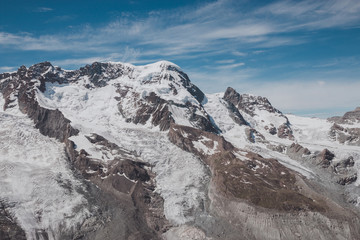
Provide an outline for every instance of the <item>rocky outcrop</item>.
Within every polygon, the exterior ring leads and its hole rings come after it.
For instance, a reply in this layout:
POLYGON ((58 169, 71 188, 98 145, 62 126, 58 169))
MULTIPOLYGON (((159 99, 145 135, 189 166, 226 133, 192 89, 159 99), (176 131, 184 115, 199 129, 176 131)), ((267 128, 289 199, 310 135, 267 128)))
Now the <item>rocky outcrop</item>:
MULTIPOLYGON (((211 186, 210 196, 211 202, 211 207, 221 218, 231 222, 230 226, 232 227, 231 231, 224 231, 222 236, 217 239, 222 239, 237 240, 241 235, 241 239, 249 239, 253 240, 260 239, 288 240, 307 239, 327 239, 331 240, 346 239, 357 239, 360 234, 358 226, 360 222, 354 213, 345 208, 342 208, 335 204, 331 205, 331 211, 327 213, 329 209, 324 212, 303 211, 293 212, 282 212, 269 210, 250 205, 245 202, 230 200, 212 189, 216 186, 211 186)), ((314 198, 318 201, 318 196, 316 192, 312 192, 314 198)), ((303 191, 309 190, 304 185, 300 185, 303 191)))
POLYGON ((357 174, 353 174, 353 175, 341 177, 337 180, 337 183, 341 185, 347 185, 352 183, 356 181, 357 179, 357 174))
MULTIPOLYGON (((136 78, 138 74, 132 65, 128 64, 116 63, 105 63, 95 62, 91 64, 74 71, 66 72, 66 78, 71 79, 71 81, 76 81, 82 77, 87 76, 95 88, 96 87, 101 87, 106 86, 108 81, 114 79, 118 78, 125 75, 132 79, 136 78)), ((160 66, 161 72, 151 78, 151 80, 145 81, 144 84, 149 84, 163 80, 167 80, 173 84, 179 84, 189 92, 200 104, 205 98, 204 93, 196 86, 192 84, 186 73, 185 73, 178 67, 171 63, 165 61, 159 62, 160 66), (181 80, 177 83, 174 78, 171 74, 167 74, 168 71, 176 73, 181 80)), ((177 94, 175 86, 174 88, 172 88, 174 94, 177 94)))
POLYGON ((258 155, 250 152, 242 153, 242 158, 235 152, 239 151, 230 143, 221 137, 210 133, 206 133, 193 128, 176 125, 172 125, 169 134, 170 140, 176 145, 185 150, 193 153, 197 155, 207 163, 212 171, 214 188, 229 199, 245 200, 254 205, 266 208, 287 211, 311 210, 324 211, 323 206, 319 205, 299 192, 296 186, 296 178, 293 172, 282 165, 274 159, 265 159, 258 155), (205 153, 203 149, 197 147, 200 141, 207 147, 215 151, 205 153), (206 143, 202 140, 206 136, 206 143))
POLYGON ((338 174, 342 174, 347 173, 349 169, 353 167, 355 163, 354 160, 355 159, 351 156, 349 156, 349 157, 340 161, 335 164, 334 163, 333 169, 334 167, 334 172, 338 174))
POLYGON ((345 120, 352 121, 360 121, 360 107, 358 107, 353 111, 346 112, 342 118, 345 120))
POLYGON ((301 161, 303 160, 311 154, 310 150, 308 148, 304 148, 304 147, 297 143, 292 143, 291 145, 287 147, 286 154, 291 158, 295 160, 299 160, 301 161))
POLYGON ((251 127, 245 129, 245 133, 248 141, 252 143, 258 142, 263 143, 268 143, 263 135, 253 128, 249 128, 251 127))
POLYGON ((310 155, 311 153, 309 149, 307 148, 305 148, 299 144, 295 143, 292 143, 288 149, 288 153, 295 153, 302 156, 303 155, 310 155))
POLYGON ((223 99, 227 101, 232 103, 232 104, 248 114, 253 117, 255 115, 254 110, 255 112, 255 108, 257 108, 261 110, 265 110, 271 113, 277 113, 282 114, 279 110, 273 107, 267 98, 258 96, 255 96, 247 94, 243 94, 241 95, 234 90, 233 88, 229 87, 228 87, 224 94, 224 95, 223 99))
MULTIPOLYGON (((66 149, 72 163, 81 173, 84 177, 94 183, 105 193, 111 196, 112 201, 117 201, 121 211, 121 216, 128 218, 123 226, 115 230, 112 225, 104 225, 100 227, 98 235, 103 236, 107 231, 111 231, 112 235, 120 234, 125 239, 159 239, 161 234, 166 231, 171 226, 165 218, 163 210, 163 200, 158 193, 154 191, 156 186, 154 180, 155 175, 149 171, 150 165, 139 160, 139 156, 135 153, 121 148, 100 135, 94 134, 87 137, 90 142, 97 145, 101 149, 110 152, 116 152, 119 157, 107 162, 99 162, 98 160, 90 158, 86 151, 80 149, 76 149, 74 143, 68 139, 66 142, 66 149)), ((106 207, 109 203, 103 203, 106 207)), ((92 235, 88 234, 90 240, 92 235)), ((111 240, 111 238, 103 238, 111 240)), ((110 209, 106 212, 113 210, 110 209)))
POLYGON ((327 149, 325 149, 319 153, 316 159, 317 159, 318 164, 324 168, 328 168, 332 162, 335 156, 334 153, 331 152, 327 149))
POLYGON ((355 123, 360 122, 360 107, 357 107, 355 110, 347 112, 341 117, 339 116, 329 118, 328 120, 335 123, 340 124, 351 124, 355 123))
POLYGON ((159 126, 161 131, 165 131, 170 128, 170 124, 175 122, 171 109, 181 109, 184 113, 184 117, 195 127, 207 131, 216 133, 220 132, 216 125, 211 121, 209 116, 201 105, 196 105, 187 101, 185 104, 175 103, 172 101, 167 101, 158 96, 154 92, 150 92, 148 96, 141 98, 138 93, 132 90, 131 88, 118 86, 118 91, 121 96, 117 100, 119 101, 118 108, 123 117, 127 119, 128 122, 132 122, 136 124, 146 124, 150 119, 152 125, 159 126), (133 99, 131 109, 129 109, 128 102, 129 98, 133 99))
POLYGON ((277 136, 280 138, 287 138, 291 140, 294 140, 294 138, 291 128, 290 129, 289 124, 285 123, 281 125, 280 125, 278 129, 277 136))
MULTIPOLYGON (((240 94, 236 92, 232 87, 228 87, 224 94, 223 99, 227 102, 234 107, 239 110, 239 115, 243 118, 240 111, 248 115, 252 118, 254 117, 262 111, 265 111, 275 116, 283 122, 281 125, 273 125, 276 123, 269 121, 271 122, 257 123, 259 124, 269 133, 272 135, 276 135, 280 138, 284 138, 294 140, 293 133, 288 118, 280 111, 272 106, 268 99, 264 97, 256 96, 248 94, 240 94)), ((244 122, 241 124, 247 124, 244 118, 244 122)), ((256 126, 250 126, 254 128, 256 126)))
POLYGON ((232 118, 234 122, 241 126, 242 125, 248 125, 248 124, 239 111, 234 105, 234 104, 230 102, 225 100, 227 104, 227 108, 229 112, 230 117, 232 118))
POLYGON ((3 240, 25 240, 26 238, 25 233, 16 223, 16 222, 10 214, 7 209, 5 204, 1 200, 0 202, 0 239, 3 240))
POLYGON ((329 137, 335 141, 337 141, 343 144, 353 145, 358 146, 360 146, 360 128, 356 127, 348 127, 350 126, 360 122, 360 106, 353 111, 351 111, 346 113, 341 117, 332 117, 327 120, 334 123, 331 128, 329 132, 329 137))
MULTIPOLYGON (((360 235, 358 227, 359 220, 354 217, 355 213, 338 205, 327 197, 320 194, 312 189, 316 183, 309 184, 296 173, 288 169, 274 159, 266 159, 259 155, 237 149, 225 140, 218 136, 210 133, 204 133, 200 130, 188 127, 174 125, 170 127, 169 137, 172 142, 181 148, 197 155, 211 168, 212 178, 209 190, 210 203, 209 210, 213 216, 211 230, 200 224, 207 232, 217 232, 217 239, 236 239, 240 236, 245 239, 279 239, 320 238, 326 236, 327 239, 338 239, 338 237, 351 239, 360 235), (210 152, 198 147, 200 141, 208 148, 215 150, 210 152), (324 222, 331 223, 331 230, 324 222), (224 227, 224 220, 228 223, 224 227), (314 224, 318 230, 314 231, 314 224), (309 222, 313 223, 310 228, 309 222), (217 230, 221 229, 220 234, 217 230)), ((306 155, 310 152, 299 145, 294 144, 290 147, 292 151, 306 155)))
POLYGON ((344 127, 336 123, 334 123, 329 132, 329 134, 330 138, 343 144, 353 145, 360 146, 360 128, 354 128, 344 127))

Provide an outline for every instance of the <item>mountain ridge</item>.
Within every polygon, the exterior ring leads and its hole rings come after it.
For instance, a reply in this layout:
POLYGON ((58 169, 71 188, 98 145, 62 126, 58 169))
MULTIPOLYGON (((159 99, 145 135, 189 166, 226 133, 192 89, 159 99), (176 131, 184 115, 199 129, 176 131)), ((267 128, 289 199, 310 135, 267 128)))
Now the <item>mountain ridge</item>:
MULTIPOLYGON (((113 239, 116 235, 126 239, 205 239, 209 237, 216 239, 236 239, 239 235, 247 239, 298 239, 294 232, 303 237, 350 238, 359 236, 359 213, 356 206, 360 192, 357 188, 357 163, 360 158, 357 122, 350 126, 324 120, 302 118, 284 114, 273 106, 266 98, 245 94, 240 94, 230 87, 222 94, 205 94, 191 82, 187 75, 176 65, 166 61, 141 66, 119 63, 95 63, 73 71, 63 70, 46 61, 27 68, 23 65, 17 72, 0 74, 0 86, 2 110, 0 115, 4 120, 8 115, 21 124, 28 117, 43 136, 57 139, 59 144, 64 147, 67 160, 61 163, 71 165, 66 173, 74 176, 87 191, 86 195, 78 189, 70 190, 85 199, 82 205, 72 206, 92 213, 88 216, 74 221, 76 226, 61 228, 55 225, 46 226, 39 217, 37 226, 24 225, 22 220, 25 215, 10 207, 8 209, 21 222, 28 239, 46 238, 50 239, 73 238, 80 236, 84 239, 113 239), (112 221, 107 222, 103 219, 123 219, 123 227, 117 229, 112 221), (318 227, 317 231, 305 224, 308 220, 318 227), (244 217, 252 220, 245 224, 239 220, 244 217), (332 222, 332 229, 327 228, 326 221, 332 222), (287 219, 290 223, 284 224, 283 219, 287 219)), ((19 199, 15 194, 10 196, 17 206, 25 206, 34 194, 27 200, 19 199)), ((59 184, 59 193, 69 196, 62 184, 61 176, 54 184, 59 184)), ((8 145, 2 145, 3 156, 8 156, 8 145)), ((22 130, 24 135, 31 127, 28 122, 22 130)), ((35 212, 41 210, 41 205, 35 205, 35 212)), ((76 181, 68 178, 69 186, 76 186, 70 181, 76 181)), ((7 188, 17 188, 8 182, 7 188)), ((36 218, 30 211, 26 216, 36 218)), ((44 213, 52 222, 52 216, 44 213)))

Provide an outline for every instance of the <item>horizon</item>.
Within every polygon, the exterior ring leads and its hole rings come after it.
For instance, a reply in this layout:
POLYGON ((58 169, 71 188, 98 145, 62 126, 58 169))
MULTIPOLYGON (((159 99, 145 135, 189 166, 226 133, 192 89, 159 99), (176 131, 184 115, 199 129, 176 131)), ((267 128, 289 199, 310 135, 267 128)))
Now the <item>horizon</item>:
POLYGON ((0 11, 0 50, 3 56, 0 60, 0 72, 7 72, 15 70, 21 65, 30 66, 39 62, 48 61, 65 69, 75 69, 97 61, 101 62, 118 61, 141 65, 162 60, 170 61, 181 67, 184 72, 188 74, 191 81, 206 93, 224 92, 229 85, 241 93, 250 93, 268 98, 272 105, 284 112, 304 116, 324 118, 332 116, 339 116, 360 106, 360 96, 357 92, 360 88, 360 48, 358 44, 360 37, 360 2, 354 0, 338 1, 234 1, 230 0, 210 1, 140 1, 87 1, 85 5, 80 2, 73 2, 66 0, 59 2, 17 0, 13 1, 5 0, 0 11))

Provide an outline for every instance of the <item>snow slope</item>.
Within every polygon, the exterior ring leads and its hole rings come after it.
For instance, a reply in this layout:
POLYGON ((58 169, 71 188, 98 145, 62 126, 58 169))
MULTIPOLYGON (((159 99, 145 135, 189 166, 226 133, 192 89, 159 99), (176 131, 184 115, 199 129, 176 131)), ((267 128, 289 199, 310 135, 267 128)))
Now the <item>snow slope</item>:
MULTIPOLYGON (((25 231, 28 239, 36 239, 35 232, 43 230, 54 234, 49 236, 49 239, 58 239, 59 229, 73 229, 85 219, 90 213, 87 207, 87 201, 79 192, 84 190, 79 181, 75 179, 67 163, 63 144, 40 134, 39 130, 35 129, 31 120, 24 115, 22 115, 16 107, 5 112, 1 108, 0 115, 0 185, 1 199, 10 205, 11 214, 15 217, 21 226, 25 231)), ((4 104, 2 96, 0 96, 0 106, 4 104)))
MULTIPOLYGON (((114 158, 111 154, 105 156, 96 150, 96 146, 91 144, 85 137, 95 133, 102 136, 126 150, 135 151, 139 154, 142 161, 148 162, 154 165, 153 170, 156 174, 157 190, 164 199, 165 217, 175 224, 183 224, 194 219, 193 214, 199 208, 206 197, 206 187, 209 176, 208 170, 198 158, 191 154, 183 151, 169 141, 166 132, 160 132, 158 127, 154 127, 149 124, 143 125, 137 125, 127 122, 119 112, 118 103, 115 97, 119 96, 114 85, 119 84, 129 85, 139 88, 137 92, 161 91, 162 86, 154 88, 142 84, 136 80, 125 77, 109 81, 105 87, 86 89, 87 79, 85 78, 77 82, 63 85, 47 83, 45 93, 38 91, 37 98, 41 106, 51 109, 59 109, 71 122, 72 126, 80 131, 79 135, 71 138, 77 146, 78 150, 84 149, 89 153, 91 158, 95 158, 105 162, 114 158)), ((183 89, 174 97, 162 92, 161 97, 179 101, 197 100, 183 89)), ((149 67, 151 71, 145 66, 147 72, 140 75, 141 79, 147 79, 157 65, 149 67)), ((187 121, 177 111, 176 116, 181 119, 181 124, 187 121)), ((128 111, 132 111, 130 102, 128 111)))
MULTIPOLYGON (((143 103, 156 105, 157 101, 165 100, 167 105, 158 104, 161 108, 168 107, 172 117, 176 124, 196 127, 190 118, 197 115, 209 118, 221 131, 221 135, 229 142, 239 149, 260 154, 266 158, 274 158, 287 167, 310 179, 322 179, 325 175, 324 170, 290 158, 286 153, 286 148, 295 142, 308 148, 315 154, 326 148, 335 153, 334 163, 350 156, 354 157, 355 167, 360 175, 360 147, 344 145, 334 141, 328 136, 332 123, 325 120, 298 117, 291 115, 284 116, 280 111, 269 111, 270 104, 267 100, 257 105, 256 96, 246 95, 247 106, 239 111, 249 125, 240 125, 229 114, 229 105, 223 98, 223 93, 209 94, 202 101, 187 88, 193 86, 177 66, 165 61, 142 66, 120 63, 99 64, 103 71, 91 69, 86 71, 95 71, 94 75, 75 72, 72 78, 57 82, 50 80, 45 83, 45 93, 36 88, 36 99, 41 106, 48 109, 58 109, 70 121, 73 128, 79 130, 79 134, 70 138, 75 144, 76 150, 84 149, 90 155, 87 157, 100 161, 105 165, 120 155, 115 151, 103 149, 98 145, 91 143, 88 138, 94 133, 117 145, 128 153, 136 153, 137 159, 151 164, 151 170, 156 173, 156 191, 164 198, 164 214, 171 223, 185 228, 186 224, 196 221, 199 213, 204 213, 203 206, 207 200, 210 171, 198 157, 175 146, 168 138, 168 133, 160 130, 159 126, 154 127, 149 118, 144 125, 135 124, 127 119, 138 114, 138 110, 143 103), (269 129, 273 127, 278 128, 286 122, 288 117, 295 138, 281 138, 270 133, 269 129), (264 140, 252 142, 248 135, 253 130, 264 140), (154 92, 159 98, 148 102, 144 101, 154 92), (189 103, 193 104, 190 111, 189 103)), ((75 227, 91 214, 86 200, 80 192, 83 191, 81 184, 72 174, 67 164, 63 144, 42 135, 34 127, 32 121, 19 111, 15 91, 10 96, 11 108, 0 112, 0 190, 5 201, 11 204, 11 211, 25 230, 29 239, 36 239, 35 232, 41 230, 55 233, 49 238, 57 240, 58 229, 75 227)), ((205 144, 211 140, 203 136, 193 143, 195 149, 204 154, 211 155, 220 152, 217 148, 219 143, 215 141, 213 147, 209 147, 205 144)), ((357 190, 360 180, 345 188, 348 194, 359 202, 360 190, 357 190)), ((50 67, 38 76, 44 77, 47 73, 58 74, 59 68, 50 67)), ((67 76, 71 71, 61 70, 60 77, 67 76)), ((41 86, 40 79, 31 79, 37 86, 41 86)), ((4 100, 0 95, 0 106, 4 106, 4 100)), ((239 153, 240 160, 245 158, 239 153)))

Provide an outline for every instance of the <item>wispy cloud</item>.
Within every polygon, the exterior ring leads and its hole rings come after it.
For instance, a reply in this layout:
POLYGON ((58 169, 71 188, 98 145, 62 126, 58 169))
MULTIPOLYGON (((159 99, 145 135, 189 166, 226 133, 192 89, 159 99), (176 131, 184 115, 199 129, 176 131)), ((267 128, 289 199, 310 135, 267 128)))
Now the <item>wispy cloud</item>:
POLYGON ((5 66, 1 66, 0 68, 0 72, 8 72, 13 71, 17 68, 13 67, 5 66))
POLYGON ((262 8, 257 10, 257 14, 269 14, 273 16, 279 16, 288 19, 289 23, 286 30, 289 31, 297 29, 319 29, 335 27, 344 27, 353 25, 358 26, 360 18, 360 2, 356 0, 344 0, 340 1, 334 0, 320 0, 318 1, 306 0, 304 1, 280 1, 267 5, 262 8))
POLYGON ((121 53, 113 53, 106 55, 97 56, 81 58, 74 58, 57 60, 55 59, 50 61, 52 62, 56 65, 61 66, 81 66, 95 62, 121 62, 138 63, 138 61, 136 60, 139 53, 137 50, 133 49, 127 47, 127 48, 123 49, 121 53))
MULTIPOLYGON (((208 65, 184 70, 189 73, 190 78, 207 92, 219 91, 221 86, 234 86, 241 92, 249 92, 269 97, 273 104, 282 110, 287 111, 352 106, 360 102, 357 91, 360 87, 358 78, 354 76, 340 78, 348 73, 329 71, 329 68, 346 65, 354 68, 358 66, 359 59, 331 59, 327 61, 315 60, 311 63, 297 61, 275 63, 267 68, 274 71, 287 68, 296 69, 306 69, 309 73, 296 79, 292 76, 278 80, 258 79, 262 69, 251 66, 251 61, 259 54, 264 53, 256 58, 270 56, 274 58, 272 49, 282 46, 294 46, 314 41, 309 35, 316 31, 332 28, 340 29, 360 27, 360 2, 356 0, 321 0, 317 1, 307 0, 302 1, 282 0, 263 5, 257 8, 242 8, 242 1, 230 0, 219 0, 213 2, 182 8, 154 11, 141 15, 123 13, 115 20, 94 26, 90 25, 75 26, 70 30, 64 30, 55 34, 38 35, 30 33, 0 32, 0 48, 26 51, 61 52, 73 57, 66 59, 54 57, 51 61, 60 66, 78 66, 98 61, 119 61, 140 64, 162 59, 177 60, 196 60, 208 65), (311 76, 315 70, 327 72, 315 76, 311 76)), ((71 16, 59 16, 48 21, 64 21, 71 20, 71 16)), ((50 8, 43 7, 36 10, 39 12, 55 11, 50 8)), ((0 71, 12 71, 10 67, 0 67, 0 71)))
MULTIPOLYGON (((347 27, 358 22, 360 18, 360 2, 353 0, 335 1, 279 1, 265 6, 259 9, 245 10, 233 7, 235 1, 227 0, 220 0, 215 2, 201 5, 196 8, 186 8, 153 12, 143 16, 123 15, 118 19, 102 26, 95 28, 89 25, 77 27, 76 31, 63 32, 58 34, 34 36, 30 34, 0 33, 0 45, 25 50, 54 51, 89 52, 103 52, 109 55, 115 46, 136 48, 141 52, 141 56, 193 56, 200 53, 215 51, 219 49, 237 56, 247 55, 237 47, 248 48, 270 48, 280 46, 301 44, 309 40, 305 38, 290 36, 289 33, 300 30, 318 29, 332 27, 347 27)), ((54 10, 50 8, 42 7, 37 10, 45 12, 54 10)))
POLYGON ((218 69, 227 69, 236 68, 242 66, 246 65, 245 64, 245 63, 240 62, 242 63, 237 63, 225 65, 217 66, 218 69))
POLYGON ((235 60, 233 59, 228 59, 226 60, 220 60, 216 61, 216 63, 223 64, 230 64, 235 62, 235 60))
POLYGON ((54 10, 54 9, 47 7, 40 7, 34 10, 36 12, 49 12, 54 10))

